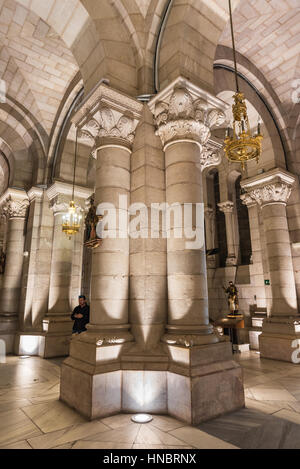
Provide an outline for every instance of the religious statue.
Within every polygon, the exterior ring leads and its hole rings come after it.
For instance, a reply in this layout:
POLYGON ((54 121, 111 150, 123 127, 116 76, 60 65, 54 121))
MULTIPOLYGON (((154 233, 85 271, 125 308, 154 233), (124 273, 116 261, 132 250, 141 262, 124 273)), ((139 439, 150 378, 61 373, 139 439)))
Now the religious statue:
POLYGON ((3 250, 1 250, 0 257, 0 276, 2 273, 3 275, 5 271, 6 255, 3 250))
POLYGON ((227 288, 223 287, 223 288, 228 296, 228 305, 230 310, 230 314, 235 315, 239 314, 238 313, 238 291, 236 287, 231 280, 229 283, 229 285, 227 288))
POLYGON ((85 235, 85 240, 84 245, 88 247, 93 249, 101 245, 101 238, 98 237, 96 229, 97 227, 98 222, 103 218, 101 215, 97 215, 96 212, 96 208, 94 204, 94 200, 92 197, 90 201, 90 206, 89 210, 85 219, 85 228, 86 226, 85 235))

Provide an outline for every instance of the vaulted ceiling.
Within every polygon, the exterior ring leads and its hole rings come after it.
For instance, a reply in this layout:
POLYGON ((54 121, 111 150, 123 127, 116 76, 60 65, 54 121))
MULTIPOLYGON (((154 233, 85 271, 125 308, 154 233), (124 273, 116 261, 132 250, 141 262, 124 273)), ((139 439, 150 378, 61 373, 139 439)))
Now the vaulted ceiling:
MULTIPOLYGON (((264 75, 278 96, 286 111, 289 112, 292 105, 293 81, 300 78, 300 4, 299 0, 250 0, 240 2, 233 14, 233 19, 237 51, 250 60, 264 75)), ((220 39, 220 43, 231 47, 230 25, 228 23, 220 39)))
MULTIPOLYGON (((7 103, 0 103, 1 136, 11 154, 22 154, 22 162, 26 151, 33 167, 39 161, 40 174, 50 161, 49 154, 53 152, 58 130, 71 103, 82 84, 87 94, 102 77, 110 79, 111 85, 134 96, 143 93, 152 93, 155 47, 163 16, 168 0, 0 0, 0 78, 5 82, 7 89, 7 103)), ((278 112, 288 115, 293 112, 292 94, 294 81, 300 78, 300 0, 232 0, 234 12, 233 16, 237 51, 259 70, 274 91, 281 106, 278 112)), ((230 48, 231 44, 227 0, 173 0, 172 7, 161 44, 160 63, 161 86, 165 86, 177 73, 183 73, 192 80, 198 80, 213 91, 213 62, 218 44, 230 48)), ((23 180, 20 173, 18 181, 23 180)))

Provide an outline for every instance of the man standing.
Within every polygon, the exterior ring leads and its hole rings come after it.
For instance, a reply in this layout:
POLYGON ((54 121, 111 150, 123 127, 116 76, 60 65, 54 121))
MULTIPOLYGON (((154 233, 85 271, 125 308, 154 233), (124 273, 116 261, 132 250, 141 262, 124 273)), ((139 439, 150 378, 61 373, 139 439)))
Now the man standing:
POLYGON ((75 307, 71 316, 71 319, 74 320, 73 330, 72 333, 75 334, 75 333, 79 334, 87 330, 85 326, 89 321, 89 304, 88 306, 86 302, 86 298, 84 295, 80 295, 79 298, 79 306, 75 307))

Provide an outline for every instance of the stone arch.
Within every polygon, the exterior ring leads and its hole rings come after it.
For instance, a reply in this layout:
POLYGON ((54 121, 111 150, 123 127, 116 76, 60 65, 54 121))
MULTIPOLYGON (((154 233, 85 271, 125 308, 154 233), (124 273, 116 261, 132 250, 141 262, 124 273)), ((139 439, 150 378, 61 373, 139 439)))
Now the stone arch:
POLYGON ((0 144, 0 197, 5 192, 8 187, 10 183, 10 167, 9 162, 5 154, 1 149, 2 144, 1 146, 0 144))
MULTIPOLYGON (((220 6, 220 3, 203 0, 196 1, 188 0, 184 2, 180 0, 174 0, 165 30, 161 48, 159 73, 161 78, 160 83, 162 89, 179 75, 183 75, 191 81, 205 90, 213 93, 213 64, 215 56, 215 52, 222 32, 226 25, 228 19, 227 2, 220 6)), ((237 6, 239 0, 232 1, 233 9, 237 6)))
POLYGON ((126 25, 122 20, 120 13, 116 7, 121 5, 118 1, 112 3, 108 0, 50 0, 46 2, 41 2, 34 0, 15 0, 19 3, 28 8, 45 21, 62 39, 73 55, 79 67, 85 86, 85 92, 88 93, 102 77, 108 78, 113 86, 130 94, 136 94, 137 86, 137 78, 136 55, 134 51, 134 45, 126 25))
MULTIPOLYGON (((25 168, 28 174, 26 181, 31 180, 32 184, 42 184, 44 181, 44 172, 46 165, 46 161, 43 144, 40 137, 32 126, 32 121, 28 120, 28 116, 21 112, 23 110, 16 107, 12 108, 8 102, 1 105, 0 111, 1 129, 1 137, 11 149, 14 156, 23 152, 23 155, 18 164, 22 165, 21 161, 31 161, 30 165, 31 178, 29 178, 29 168, 25 168), (28 153, 28 157, 24 159, 25 153, 28 153)), ((16 161, 13 174, 17 174, 25 169, 22 166, 18 169, 16 161)))
POLYGON ((17 122, 11 116, 7 116, 2 109, 0 112, 0 132, 2 144, 1 145, 1 149, 5 155, 9 164, 10 180, 10 184, 16 187, 28 189, 34 184, 36 183, 37 171, 38 167, 34 170, 34 161, 35 157, 33 141, 28 139, 28 135, 21 136, 19 132, 18 125, 13 125, 17 122), (5 118, 1 119, 4 113, 5 118))
POLYGON ((76 107, 82 99, 84 94, 83 81, 79 73, 77 73, 67 90, 58 110, 51 132, 48 154, 47 169, 47 173, 46 180, 51 182, 54 176, 60 177, 58 168, 60 164, 64 148, 71 126, 71 118, 76 107))

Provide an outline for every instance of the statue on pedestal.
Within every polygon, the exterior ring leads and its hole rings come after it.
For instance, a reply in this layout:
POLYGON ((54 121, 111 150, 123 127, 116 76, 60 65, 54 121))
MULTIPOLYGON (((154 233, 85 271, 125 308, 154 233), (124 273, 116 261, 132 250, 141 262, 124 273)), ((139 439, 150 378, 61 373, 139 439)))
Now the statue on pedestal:
POLYGON ((239 309, 238 300, 238 291, 236 287, 231 280, 228 287, 227 288, 223 287, 224 290, 227 295, 228 300, 228 304, 231 316, 232 315, 238 315, 238 307, 239 309))
POLYGON ((97 232, 96 230, 98 222, 103 218, 101 215, 97 215, 96 212, 96 208, 94 204, 94 200, 92 197, 90 201, 90 206, 89 210, 85 219, 85 228, 86 226, 85 235, 85 240, 84 245, 89 248, 93 249, 101 245, 101 239, 97 236, 97 232))

